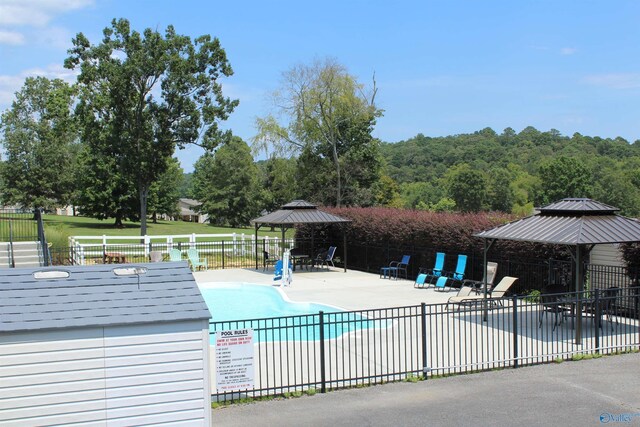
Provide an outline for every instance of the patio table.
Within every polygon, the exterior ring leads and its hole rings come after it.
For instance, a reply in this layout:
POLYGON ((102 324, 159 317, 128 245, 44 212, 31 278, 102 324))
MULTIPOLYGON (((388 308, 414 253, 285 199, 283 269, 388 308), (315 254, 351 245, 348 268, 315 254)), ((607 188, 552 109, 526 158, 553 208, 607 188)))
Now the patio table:
POLYGON ((293 269, 291 270, 295 271, 296 269, 296 264, 298 264, 302 269, 303 265, 308 271, 308 268, 310 256, 306 254, 291 254, 292 263, 293 265, 293 269))

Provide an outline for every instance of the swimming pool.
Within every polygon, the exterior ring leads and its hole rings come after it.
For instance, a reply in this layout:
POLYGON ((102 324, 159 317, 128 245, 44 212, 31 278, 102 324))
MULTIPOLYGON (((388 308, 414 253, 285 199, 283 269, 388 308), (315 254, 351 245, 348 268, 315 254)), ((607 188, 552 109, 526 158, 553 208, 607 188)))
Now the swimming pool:
MULTIPOLYGON (((370 320, 356 313, 348 312, 332 306, 314 303, 300 303, 290 301, 281 289, 270 286, 241 283, 225 284, 199 284, 201 292, 212 315, 210 332, 248 328, 254 329, 254 339, 259 342, 272 341, 311 341, 320 339, 320 310, 325 313, 323 317, 325 338, 335 338, 347 332, 363 329, 386 327, 386 322, 382 321, 370 320)), ((212 344, 215 338, 212 334, 211 340, 212 344)))

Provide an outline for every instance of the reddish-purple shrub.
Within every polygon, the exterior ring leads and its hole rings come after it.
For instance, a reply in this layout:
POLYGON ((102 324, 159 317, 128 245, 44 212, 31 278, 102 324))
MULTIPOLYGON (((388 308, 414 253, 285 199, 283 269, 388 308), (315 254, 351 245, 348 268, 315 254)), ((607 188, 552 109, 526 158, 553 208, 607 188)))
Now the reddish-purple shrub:
MULTIPOLYGON (((361 208, 357 207, 339 208, 326 207, 322 210, 352 220, 347 229, 347 242, 363 246, 401 248, 428 248, 449 253, 481 253, 483 249, 483 240, 473 236, 482 231, 487 230, 517 219, 515 215, 493 212, 471 213, 439 213, 424 211, 377 207, 373 208, 361 208)), ((493 257, 537 259, 564 258, 562 248, 523 242, 500 241, 493 246, 491 252, 493 257)), ((324 238, 336 242, 342 239, 340 230, 335 227, 320 232, 324 238)), ((299 227, 297 237, 305 239, 309 237, 311 227, 299 227)))

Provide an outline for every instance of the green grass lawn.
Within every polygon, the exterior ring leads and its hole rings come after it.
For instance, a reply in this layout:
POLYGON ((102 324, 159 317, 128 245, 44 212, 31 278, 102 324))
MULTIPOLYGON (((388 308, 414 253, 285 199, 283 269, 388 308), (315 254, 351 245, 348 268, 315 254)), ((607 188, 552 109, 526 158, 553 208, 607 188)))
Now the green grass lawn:
MULTIPOLYGON (((140 223, 125 221, 122 228, 115 227, 113 219, 101 220, 85 217, 78 217, 58 215, 43 215, 47 240, 55 246, 66 246, 68 237, 73 236, 140 236, 140 223)), ((180 221, 160 221, 154 224, 150 220, 147 224, 147 235, 170 235, 199 234, 227 234, 236 233, 248 235, 254 235, 254 227, 238 228, 220 227, 207 224, 203 224, 180 221)), ((272 232, 269 227, 264 227, 259 230, 259 236, 279 237, 282 233, 277 229, 272 232)), ((289 237, 293 235, 293 230, 289 230, 285 236, 289 237)), ((82 241, 87 244, 90 241, 82 241)))

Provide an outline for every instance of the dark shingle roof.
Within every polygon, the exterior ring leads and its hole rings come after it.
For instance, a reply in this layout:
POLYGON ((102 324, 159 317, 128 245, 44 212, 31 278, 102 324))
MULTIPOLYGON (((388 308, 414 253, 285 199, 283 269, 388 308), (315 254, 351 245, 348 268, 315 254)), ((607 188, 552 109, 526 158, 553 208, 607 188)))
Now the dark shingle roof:
POLYGON ((564 199, 560 201, 541 208, 539 214, 525 218, 476 234, 477 237, 488 239, 498 239, 569 245, 640 242, 640 222, 623 216, 615 215, 616 208, 588 199, 564 199))
POLYGON ((5 269, 0 270, 0 332, 8 332, 75 327, 92 327, 190 320, 210 319, 210 314, 186 262, 141 264, 80 266, 43 268, 5 269), (68 271, 68 278, 36 278, 35 272, 68 271), (116 275, 114 269, 126 269, 130 272, 133 267, 144 267, 147 271, 140 274, 116 275))

